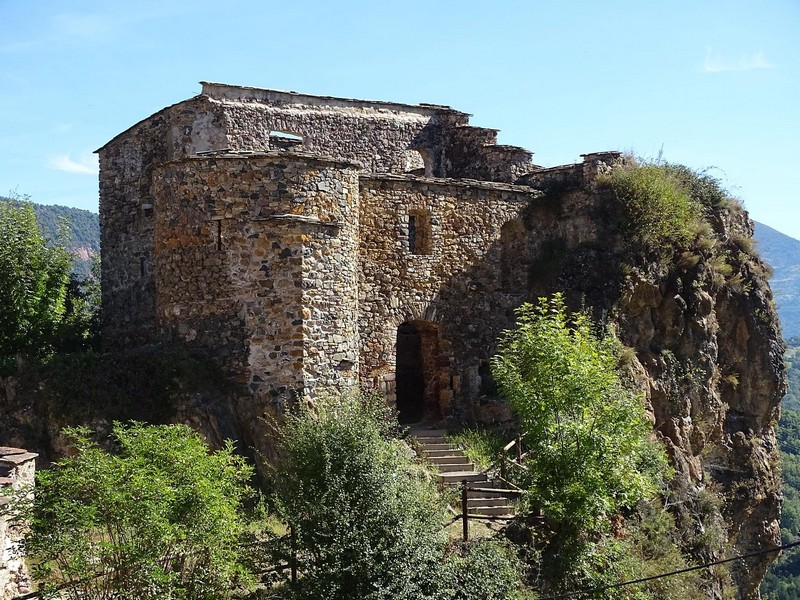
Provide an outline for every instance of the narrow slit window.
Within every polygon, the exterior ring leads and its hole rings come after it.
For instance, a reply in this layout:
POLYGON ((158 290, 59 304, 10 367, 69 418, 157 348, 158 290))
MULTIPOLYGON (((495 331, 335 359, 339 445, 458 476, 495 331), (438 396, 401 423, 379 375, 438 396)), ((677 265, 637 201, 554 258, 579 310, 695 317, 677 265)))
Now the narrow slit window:
POLYGON ((222 250, 222 229, 221 224, 222 224, 221 220, 216 220, 216 250, 222 250))
POLYGON ((417 210, 415 211, 410 211, 408 217, 408 234, 409 250, 412 254, 421 255, 431 254, 432 250, 432 242, 431 219, 430 214, 426 211, 417 210))

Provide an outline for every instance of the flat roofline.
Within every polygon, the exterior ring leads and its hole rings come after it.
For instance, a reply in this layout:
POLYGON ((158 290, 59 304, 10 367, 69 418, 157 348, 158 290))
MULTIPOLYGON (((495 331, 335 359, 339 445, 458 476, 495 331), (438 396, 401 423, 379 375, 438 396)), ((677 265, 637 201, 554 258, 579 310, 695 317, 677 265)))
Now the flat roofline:
POLYGON ((253 87, 201 81, 202 89, 201 93, 213 99, 233 101, 252 100, 272 103, 301 104, 316 106, 343 107, 353 107, 396 110, 430 116, 443 113, 468 117, 473 116, 444 105, 424 104, 409 104, 385 101, 379 101, 308 94, 274 89, 253 87))

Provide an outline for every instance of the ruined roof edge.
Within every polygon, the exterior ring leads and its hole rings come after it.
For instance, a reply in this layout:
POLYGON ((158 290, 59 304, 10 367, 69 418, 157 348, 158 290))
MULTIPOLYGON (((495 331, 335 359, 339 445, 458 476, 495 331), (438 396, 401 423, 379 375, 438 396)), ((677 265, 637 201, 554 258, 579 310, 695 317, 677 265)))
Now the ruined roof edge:
POLYGON ((185 99, 165 107, 146 117, 141 119, 115 136, 93 152, 94 154, 98 154, 110 145, 120 138, 121 138, 140 125, 159 115, 168 111, 179 105, 197 100, 203 98, 203 94, 199 94, 187 99, 185 99))
POLYGON ((389 109, 394 108, 425 115, 431 115, 445 113, 470 117, 471 115, 444 105, 424 104, 410 104, 386 101, 381 101, 318 95, 279 90, 201 81, 202 89, 201 94, 216 100, 230 101, 253 100, 257 101, 284 102, 294 104, 307 104, 316 106, 378 108, 389 109))

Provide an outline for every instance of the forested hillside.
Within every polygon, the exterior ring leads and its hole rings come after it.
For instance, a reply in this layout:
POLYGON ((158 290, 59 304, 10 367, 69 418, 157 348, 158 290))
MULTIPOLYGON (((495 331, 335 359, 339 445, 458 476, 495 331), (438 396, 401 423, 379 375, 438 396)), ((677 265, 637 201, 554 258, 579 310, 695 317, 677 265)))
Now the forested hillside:
MULTIPOLYGON (((44 205, 32 202, 39 226, 46 237, 53 239, 58 238, 60 222, 65 218, 68 223, 71 236, 70 243, 72 248, 86 247, 99 252, 99 239, 100 235, 98 215, 91 211, 57 205, 44 205)), ((24 200, 0 197, 0 201, 20 202, 24 200)))
MULTIPOLYGON (((66 222, 69 232, 69 238, 67 246, 74 255, 74 271, 77 275, 82 276, 89 272, 91 266, 92 256, 100 251, 100 234, 98 214, 85 210, 57 205, 43 205, 31 201, 41 231, 44 236, 52 240, 58 240, 60 233, 61 224, 66 222)), ((0 196, 0 201, 5 202, 19 203, 29 201, 25 198, 10 198, 0 196)))
MULTIPOLYGON (((789 388, 782 404, 782 415, 777 430, 777 434, 781 452, 782 468, 784 483, 784 501, 781 520, 781 528, 782 540, 784 544, 796 541, 800 530, 800 336, 787 339, 788 348, 785 356, 789 388)), ((794 600, 800 597, 800 551, 793 549, 785 554, 771 566, 762 585, 762 593, 767 600, 794 600)))
POLYGON ((795 239, 763 224, 756 222, 754 236, 758 243, 759 252, 774 270, 774 274, 770 281, 782 325, 784 337, 788 338, 800 335, 800 240, 795 239))

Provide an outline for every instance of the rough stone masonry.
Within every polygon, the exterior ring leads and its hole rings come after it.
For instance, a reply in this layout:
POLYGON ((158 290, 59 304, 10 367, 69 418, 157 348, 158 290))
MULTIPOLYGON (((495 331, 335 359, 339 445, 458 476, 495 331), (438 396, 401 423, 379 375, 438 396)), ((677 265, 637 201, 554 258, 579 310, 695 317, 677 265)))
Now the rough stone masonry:
POLYGON ((108 346, 128 348, 170 338, 202 348, 261 404, 282 405, 293 398, 312 397, 320 387, 344 388, 358 383, 380 390, 406 419, 440 419, 456 413, 480 413, 484 409, 478 400, 492 389, 488 365, 498 334, 513 323, 513 309, 524 300, 531 247, 521 220, 526 209, 540 194, 534 184, 554 178, 591 179, 619 155, 615 153, 586 155, 584 164, 552 169, 534 166, 529 150, 495 144, 498 131, 469 125, 469 115, 447 107, 343 99, 203 82, 202 94, 159 111, 100 148, 103 306, 108 346))

